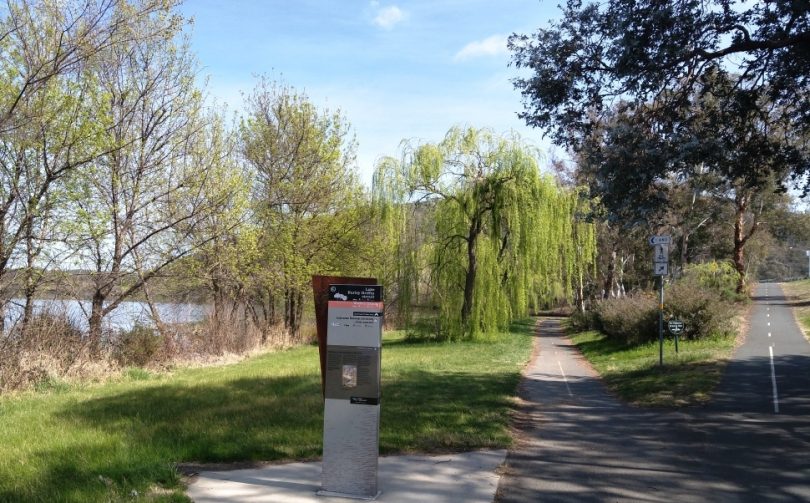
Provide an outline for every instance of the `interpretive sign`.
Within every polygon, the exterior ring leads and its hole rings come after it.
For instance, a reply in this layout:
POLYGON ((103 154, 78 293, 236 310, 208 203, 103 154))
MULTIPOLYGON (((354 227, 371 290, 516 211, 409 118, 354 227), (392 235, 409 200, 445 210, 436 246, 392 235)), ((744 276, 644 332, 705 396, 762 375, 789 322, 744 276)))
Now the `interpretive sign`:
POLYGON ((377 480, 379 444, 381 341, 383 316, 382 287, 378 285, 336 285, 329 285, 328 296, 326 362, 324 376, 324 427, 322 485, 318 495, 373 499, 379 494, 377 480))

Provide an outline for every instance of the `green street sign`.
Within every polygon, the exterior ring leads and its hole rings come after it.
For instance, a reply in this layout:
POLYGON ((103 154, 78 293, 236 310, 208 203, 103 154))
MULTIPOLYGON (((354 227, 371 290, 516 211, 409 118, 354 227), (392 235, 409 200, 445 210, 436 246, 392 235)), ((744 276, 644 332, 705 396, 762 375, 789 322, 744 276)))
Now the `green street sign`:
POLYGON ((685 323, 682 321, 673 319, 668 321, 668 330, 671 334, 675 335, 679 335, 683 332, 685 328, 685 323))

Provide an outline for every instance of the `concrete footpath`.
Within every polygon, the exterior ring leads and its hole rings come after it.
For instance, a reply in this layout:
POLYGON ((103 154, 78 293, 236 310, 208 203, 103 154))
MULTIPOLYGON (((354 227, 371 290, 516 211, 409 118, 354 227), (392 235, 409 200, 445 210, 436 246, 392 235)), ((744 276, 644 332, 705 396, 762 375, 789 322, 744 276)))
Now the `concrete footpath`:
MULTIPOLYGON (((379 458, 379 488, 382 492, 376 501, 386 503, 489 503, 493 501, 499 478, 497 470, 507 457, 505 449, 433 456, 392 456, 379 458)), ((266 466, 261 468, 223 471, 205 471, 194 477, 187 493, 192 500, 198 503, 228 502, 327 503, 352 501, 344 498, 321 497, 315 494, 320 488, 321 462, 309 462, 266 466)))

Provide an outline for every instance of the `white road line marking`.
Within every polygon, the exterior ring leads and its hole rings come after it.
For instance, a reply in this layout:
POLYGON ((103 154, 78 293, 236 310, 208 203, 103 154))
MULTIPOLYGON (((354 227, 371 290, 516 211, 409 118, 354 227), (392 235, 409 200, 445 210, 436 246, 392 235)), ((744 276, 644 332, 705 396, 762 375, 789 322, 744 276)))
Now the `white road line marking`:
POLYGON ((560 369, 562 375, 567 389, 567 391, 570 397, 574 397, 569 386, 566 374, 565 373, 559 360, 558 361, 558 365, 560 369))
POLYGON ((770 360, 771 372, 772 386, 773 398, 774 412, 778 414, 779 412, 779 406, 777 389, 777 385, 775 375, 775 369, 773 357, 773 346, 769 346, 770 360))
POLYGON ((771 337, 771 332, 768 332, 767 336, 768 334, 768 337, 771 337))
POLYGON ((772 324, 769 322, 768 321, 767 326, 770 326, 772 324))
POLYGON ((770 315, 768 312, 766 316, 767 317, 768 317, 769 319, 770 315))

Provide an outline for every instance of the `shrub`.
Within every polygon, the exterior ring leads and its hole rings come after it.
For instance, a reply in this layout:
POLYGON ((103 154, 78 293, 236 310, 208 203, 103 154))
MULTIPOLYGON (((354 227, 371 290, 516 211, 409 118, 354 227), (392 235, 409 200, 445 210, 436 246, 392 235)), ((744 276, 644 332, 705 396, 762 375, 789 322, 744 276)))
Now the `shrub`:
POLYGON ((591 330, 602 330, 597 310, 593 309, 591 310, 587 310, 583 312, 577 310, 572 313, 568 319, 568 327, 575 332, 581 332, 591 330))
MULTIPOLYGON (((682 338, 697 339, 719 334, 730 333, 733 328, 731 322, 735 314, 734 304, 724 298, 729 293, 724 287, 730 283, 721 281, 718 275, 708 275, 696 274, 685 278, 669 286, 665 294, 665 319, 676 318, 686 323, 682 338)), ((591 330, 599 330, 612 338, 628 344, 634 344, 654 340, 658 337, 659 321, 658 296, 647 293, 618 298, 612 298, 599 302, 590 313, 576 314, 571 317, 570 326, 574 331, 591 330)))
POLYGON ((735 313, 733 304, 726 300, 723 291, 711 288, 706 288, 694 280, 687 279, 675 283, 667 288, 665 301, 665 318, 676 318, 686 323, 682 338, 696 339, 731 331, 731 321, 735 313))
POLYGON ((73 373, 81 374, 89 359, 86 343, 81 330, 76 323, 64 314, 45 312, 34 314, 25 327, 21 322, 12 327, 8 334, 0 335, 0 391, 36 387, 43 390, 53 388, 52 384, 73 373))
POLYGON ((637 294, 626 297, 606 299, 596 305, 595 311, 602 331, 609 336, 629 344, 639 343, 655 339, 658 332, 658 310, 657 301, 654 296, 647 294, 637 294))
POLYGON ((115 350, 114 355, 120 364, 126 366, 130 365, 139 366, 143 366, 151 362, 155 357, 163 344, 162 338, 156 332, 153 328, 136 322, 131 329, 127 330, 121 331, 118 337, 118 343, 115 350))
POLYGON ((739 275, 730 261, 712 261, 707 263, 689 265, 685 269, 682 281, 689 283, 698 287, 703 290, 710 290, 718 294, 724 299, 728 301, 735 301, 742 300, 736 292, 739 275))

